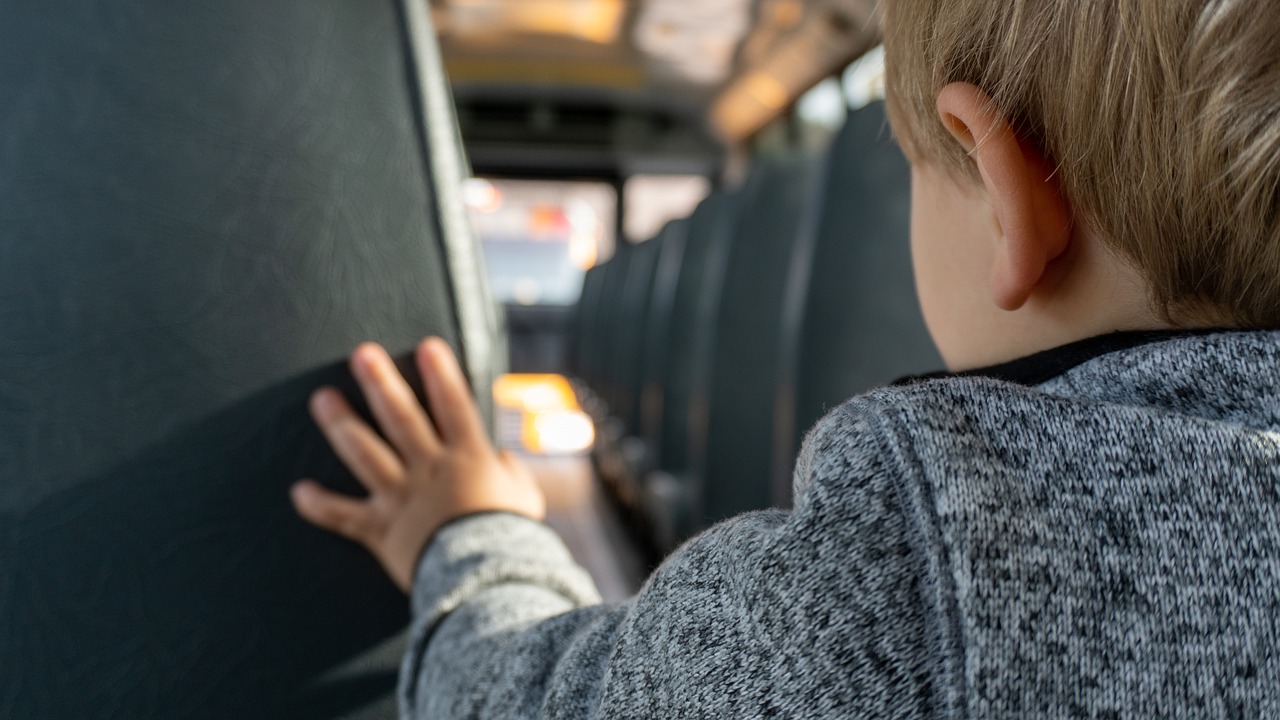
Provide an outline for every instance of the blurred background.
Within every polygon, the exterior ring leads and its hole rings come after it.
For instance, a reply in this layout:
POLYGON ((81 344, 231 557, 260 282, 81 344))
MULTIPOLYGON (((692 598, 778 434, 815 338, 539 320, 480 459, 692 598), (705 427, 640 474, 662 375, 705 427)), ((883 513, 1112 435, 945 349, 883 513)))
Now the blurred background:
MULTIPOLYGON (((695 243, 710 244, 714 230, 680 228, 713 195, 749 195, 753 174, 777 158, 803 157, 819 176, 849 114, 883 99, 883 61, 874 0, 430 0, 473 174, 463 193, 472 225, 485 253, 491 293, 504 308, 510 373, 494 386, 498 443, 531 456, 548 485, 560 488, 561 517, 590 517, 628 529, 570 543, 576 548, 604 548, 631 569, 614 595, 633 591, 645 568, 690 533, 736 511, 785 501, 789 459, 797 443, 779 440, 773 457, 757 458, 761 479, 739 478, 737 483, 760 486, 725 504, 711 500, 704 456, 715 434, 710 429, 713 382, 678 383, 672 374, 716 375, 718 368, 740 363, 712 339, 723 318, 704 308, 707 321, 689 331, 708 337, 704 351, 654 348, 681 342, 667 313, 694 314, 710 292, 703 260, 683 263, 695 243), (614 258, 649 244, 677 244, 663 232, 681 234, 679 251, 654 249, 624 273, 614 258), (663 429, 663 404, 689 416, 663 429), (595 289, 583 279, 615 268, 595 289), (667 258, 669 281, 663 286, 660 255, 667 258)), ((787 207, 787 200, 770 196, 751 200, 769 206, 752 224, 773 223, 774 245, 784 247, 817 221, 814 208, 787 207)), ((767 436, 797 435, 815 419, 814 412, 774 420, 776 408, 762 407, 767 436)), ((775 321, 773 342, 786 341, 799 352, 802 318, 775 321)), ((747 368, 744 379, 770 382, 767 395, 774 396, 780 368, 747 368)), ((881 178, 889 197, 905 198, 904 178, 892 171, 881 178)), ((713 222, 731 234, 742 220, 734 209, 713 222)), ((882 114, 862 135, 887 139, 882 114)), ((774 262, 774 277, 795 274, 796 262, 774 262)), ((865 389, 856 370, 840 392, 865 389)), ((818 402, 831 408, 845 397, 836 392, 818 402)), ((808 193, 815 203, 822 193, 820 180, 808 193)), ((728 255, 711 262, 727 273, 728 255)), ((898 292, 911 301, 910 279, 898 292)), ((612 561, 591 560, 597 570, 612 561)))

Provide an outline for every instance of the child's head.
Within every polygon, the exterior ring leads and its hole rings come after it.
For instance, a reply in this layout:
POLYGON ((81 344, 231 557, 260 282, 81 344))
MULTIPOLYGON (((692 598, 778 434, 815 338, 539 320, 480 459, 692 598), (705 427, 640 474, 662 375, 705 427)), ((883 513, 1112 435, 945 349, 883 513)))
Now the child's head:
MULTIPOLYGON (((1053 217, 1040 230, 1044 260, 1040 281, 1057 281, 1054 266, 1070 260, 1070 244, 1082 238, 1094 240, 1093 260, 1137 279, 1148 318, 1156 322, 1280 327, 1280 15, 1267 3, 1227 0, 888 0, 885 24, 886 60, 890 110, 895 129, 916 169, 916 190, 945 176, 957 186, 923 193, 915 220, 985 201, 997 236, 1019 224, 1018 203, 1042 216, 1060 214, 1068 222, 1062 238, 1053 239, 1053 217), (992 187, 1013 182, 1029 169, 1040 184, 1030 198, 992 199, 992 187), (1009 170, 1007 161, 1016 147, 1028 165, 1009 170), (1039 196, 1047 189, 1060 194, 1060 205, 1039 196)), ((989 281, 999 307, 1019 311, 1043 289, 1028 272, 1002 277, 998 266, 989 281)), ((937 267, 920 278, 922 299, 929 315, 928 283, 945 281, 937 267)), ((941 218, 932 227, 945 233, 965 227, 964 218, 941 218)), ((1095 331, 1146 322, 1136 313, 1095 331)), ((946 263, 964 265, 964 250, 951 248, 946 263)), ((1017 265, 1023 258, 1001 259, 999 247, 985 261, 1017 265)), ((939 318, 930 319, 937 340, 939 318)))

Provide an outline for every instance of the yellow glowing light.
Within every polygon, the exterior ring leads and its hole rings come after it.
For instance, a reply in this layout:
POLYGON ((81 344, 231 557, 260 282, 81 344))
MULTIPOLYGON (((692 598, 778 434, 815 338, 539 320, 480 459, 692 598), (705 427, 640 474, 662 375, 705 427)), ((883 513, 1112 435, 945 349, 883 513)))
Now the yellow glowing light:
POLYGON ((763 72, 756 72, 748 77, 745 81, 745 89, 748 95, 763 106, 771 110, 781 110, 788 102, 790 95, 785 85, 773 76, 763 72))
POLYGON ((559 411, 541 413, 535 416, 531 425, 532 432, 525 435, 526 446, 533 452, 548 454, 565 454, 582 452, 588 450, 594 442, 594 427, 591 420, 585 413, 578 411, 559 411))
POLYGON ((564 376, 552 374, 507 374, 498 378, 493 387, 495 401, 501 406, 510 408, 536 411, 559 410, 580 410, 572 386, 564 376))
POLYGON ((780 0, 773 6, 773 18, 774 22, 778 27, 785 28, 791 28, 799 24, 804 15, 804 8, 801 0, 780 0))
POLYGON ((518 33, 556 35, 576 38, 599 44, 612 44, 618 39, 626 9, 625 0, 520 0, 516 2, 497 2, 493 0, 451 0, 447 7, 441 24, 455 35, 481 37, 518 33))
POLYGON ((582 412, 572 387, 566 377, 550 374, 509 374, 501 376, 493 385, 493 397, 500 408, 521 413, 521 443, 527 451, 540 454, 572 454, 588 450, 594 442, 594 426, 589 416, 582 412))
POLYGON ((584 201, 571 202, 566 209, 566 216, 569 222, 569 260, 577 268, 584 271, 594 266, 598 259, 598 246, 604 234, 604 226, 594 209, 584 201))

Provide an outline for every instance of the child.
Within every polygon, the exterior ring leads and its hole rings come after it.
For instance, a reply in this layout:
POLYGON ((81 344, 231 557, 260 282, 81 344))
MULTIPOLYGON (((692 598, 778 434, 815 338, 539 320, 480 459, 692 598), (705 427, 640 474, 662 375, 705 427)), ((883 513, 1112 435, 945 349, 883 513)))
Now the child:
POLYGON ((540 518, 543 504, 528 475, 489 446, 453 356, 438 339, 423 343, 418 358, 438 424, 434 429, 379 347, 358 348, 351 364, 390 444, 381 441, 332 389, 317 393, 313 412, 335 448, 371 491, 368 501, 341 498, 307 482, 295 488, 294 501, 306 519, 365 544, 411 597, 414 617, 401 686, 402 713, 412 717, 1280 717, 1280 334, 1280 283, 1280 16, 1261 3, 1234 0, 892 0, 885 22, 891 116, 913 166, 913 247, 920 298, 932 335, 955 375, 909 382, 853 399, 813 429, 797 462, 794 510, 751 513, 715 527, 674 554, 628 604, 607 607, 540 518))

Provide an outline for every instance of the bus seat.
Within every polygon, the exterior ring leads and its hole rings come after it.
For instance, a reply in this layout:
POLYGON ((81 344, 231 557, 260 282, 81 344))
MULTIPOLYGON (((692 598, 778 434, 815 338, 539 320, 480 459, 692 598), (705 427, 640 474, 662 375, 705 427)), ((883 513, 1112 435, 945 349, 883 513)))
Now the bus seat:
POLYGON ((578 377, 583 391, 593 406, 593 416, 598 421, 603 421, 607 415, 607 405, 603 392, 603 385, 610 359, 605 339, 611 334, 610 320, 614 302, 617 298, 614 288, 617 284, 616 277, 625 263, 623 248, 619 247, 611 257, 603 263, 592 268, 584 279, 584 287, 580 301, 580 316, 582 325, 578 341, 580 362, 578 377))
POLYGON ((458 195, 465 166, 425 3, 364 0, 194 0, 18 0, 5 4, 0 30, 0 392, 0 712, 10 718, 369 718, 395 715, 393 690, 408 604, 364 550, 299 520, 287 500, 290 483, 309 475, 349 493, 358 490, 307 415, 307 396, 326 382, 354 390, 343 360, 360 340, 378 340, 403 359, 423 335, 441 335, 459 349, 475 387, 487 388, 502 359, 490 352, 496 319, 458 195))
POLYGON ((583 278, 583 286, 575 309, 570 338, 569 366, 570 374, 582 383, 589 383, 592 376, 597 347, 595 343, 596 337, 596 322, 600 307, 607 262, 593 266, 586 271, 583 278))
POLYGON ((616 350, 623 331, 622 323, 626 311, 625 302, 626 281, 636 246, 620 241, 613 257, 607 265, 606 280, 601 299, 601 306, 596 344, 600 357, 598 372, 594 382, 599 393, 610 413, 616 413, 617 401, 617 382, 619 359, 616 350))
POLYGON ((693 427, 690 441, 702 455, 703 473, 694 476, 692 492, 701 522, 709 524, 744 511, 772 505, 772 460, 774 453, 774 406, 782 356, 783 326, 782 306, 788 279, 792 246, 807 208, 820 199, 820 159, 805 153, 761 159, 742 190, 741 207, 725 271, 719 310, 712 324, 698 329, 712 346, 714 371, 695 379, 694 402, 704 393, 707 416, 705 427, 693 427))
POLYGON ((653 238, 640 244, 626 244, 622 254, 626 259, 625 273, 613 289, 615 309, 607 337, 606 351, 612 358, 611 370, 603 383, 609 410, 608 417, 598 434, 597 465, 604 480, 612 486, 623 504, 634 509, 637 501, 638 482, 632 471, 643 454, 642 444, 634 436, 639 406, 638 389, 642 344, 657 257, 661 249, 664 229, 653 238))
POLYGON ((907 375, 942 369, 943 365, 924 324, 915 292, 909 245, 910 177, 908 164, 889 133, 883 102, 851 112, 828 155, 824 196, 817 223, 798 241, 794 267, 799 270, 789 291, 784 351, 788 352, 778 402, 778 453, 775 457, 775 500, 784 505, 789 501, 794 457, 805 432, 821 417, 848 398, 907 375))
POLYGON ((618 448, 626 434, 621 420, 614 415, 617 405, 618 344, 622 333, 626 279, 635 248, 630 243, 618 242, 612 257, 600 267, 600 288, 595 300, 596 309, 592 312, 593 325, 590 331, 587 376, 583 379, 588 391, 588 409, 596 424, 596 440, 592 455, 595 467, 602 479, 614 488, 615 492, 620 490, 617 484, 623 473, 618 448))
POLYGON ((639 407, 638 388, 643 344, 658 257, 668 231, 669 225, 651 239, 633 246, 632 257, 623 286, 622 313, 619 319, 617 341, 612 349, 616 358, 612 409, 615 416, 620 419, 627 434, 635 434, 639 407))
POLYGON ((702 201, 688 220, 682 261, 673 296, 664 366, 656 381, 661 382, 661 413, 654 469, 643 480, 643 508, 656 546, 663 551, 672 549, 678 541, 692 533, 698 525, 691 495, 693 480, 702 470, 696 466, 704 456, 690 445, 691 435, 704 440, 705 432, 693 432, 692 427, 705 425, 705 402, 694 403, 695 378, 708 376, 712 360, 709 328, 713 327, 718 310, 724 273, 732 243, 738 206, 736 191, 715 191, 702 201))
POLYGON ((660 451, 665 379, 670 369, 671 334, 676 304, 676 292, 687 250, 689 219, 681 218, 670 222, 663 230, 662 241, 655 267, 648 315, 644 331, 640 370, 638 374, 637 393, 639 402, 635 432, 644 446, 643 465, 633 472, 639 478, 656 465, 660 451))
POLYGON ((733 231, 733 216, 736 206, 729 191, 715 191, 702 201, 687 221, 685 248, 673 297, 664 368, 658 379, 661 383, 661 411, 658 467, 674 472, 687 470, 690 466, 688 443, 689 400, 692 391, 693 377, 699 345, 706 345, 697 321, 701 303, 718 304, 720 290, 715 280, 722 273, 733 231))
POLYGON ((643 287, 644 296, 636 301, 632 318, 624 325, 625 341, 619 345, 620 356, 625 362, 619 427, 625 432, 612 451, 617 454, 615 462, 605 465, 613 469, 622 499, 645 521, 644 479, 654 469, 656 437, 661 419, 661 387, 659 377, 663 371, 671 309, 685 244, 685 224, 683 220, 672 220, 652 239, 645 243, 642 250, 646 255, 643 269, 648 281, 643 287))

